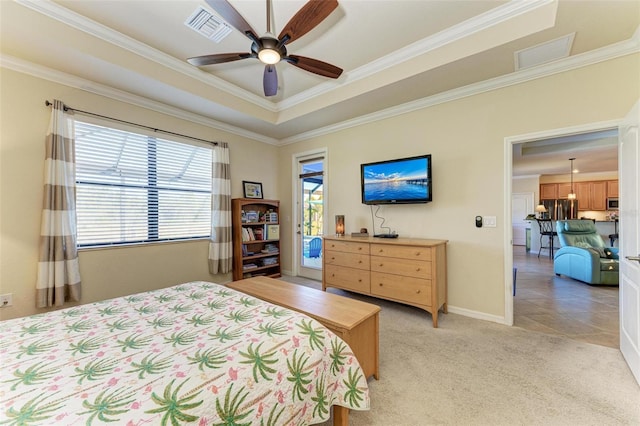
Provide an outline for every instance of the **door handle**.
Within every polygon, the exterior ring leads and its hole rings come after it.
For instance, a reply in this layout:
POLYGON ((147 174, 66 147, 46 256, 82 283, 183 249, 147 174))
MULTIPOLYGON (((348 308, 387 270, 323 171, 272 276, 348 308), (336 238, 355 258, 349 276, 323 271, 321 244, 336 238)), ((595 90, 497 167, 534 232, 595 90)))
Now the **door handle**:
POLYGON ((625 257, 627 260, 640 262, 640 255, 636 256, 625 256, 625 257))

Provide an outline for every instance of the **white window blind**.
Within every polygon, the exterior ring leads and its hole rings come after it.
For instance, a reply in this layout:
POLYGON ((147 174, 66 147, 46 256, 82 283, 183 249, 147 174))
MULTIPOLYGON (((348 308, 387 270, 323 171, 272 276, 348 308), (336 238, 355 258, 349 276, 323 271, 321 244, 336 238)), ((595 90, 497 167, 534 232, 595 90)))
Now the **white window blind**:
POLYGON ((79 247, 136 243, 209 237, 211 224, 211 184, 212 152, 210 148, 182 143, 76 121, 76 170, 78 243, 79 247))

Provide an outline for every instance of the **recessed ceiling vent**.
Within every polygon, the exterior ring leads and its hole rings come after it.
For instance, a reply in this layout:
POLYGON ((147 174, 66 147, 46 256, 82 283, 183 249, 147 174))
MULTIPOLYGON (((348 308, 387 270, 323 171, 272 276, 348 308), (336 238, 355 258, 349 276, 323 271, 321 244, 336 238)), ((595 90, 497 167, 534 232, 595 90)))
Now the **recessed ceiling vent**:
POLYGON ((515 60, 515 69, 519 70, 536 66, 554 61, 560 59, 568 57, 570 53, 574 39, 576 33, 572 33, 565 36, 525 49, 514 52, 515 60))
POLYGON ((233 29, 220 18, 214 15, 202 7, 198 7, 190 17, 185 22, 184 24, 205 37, 218 43, 224 39, 233 29))

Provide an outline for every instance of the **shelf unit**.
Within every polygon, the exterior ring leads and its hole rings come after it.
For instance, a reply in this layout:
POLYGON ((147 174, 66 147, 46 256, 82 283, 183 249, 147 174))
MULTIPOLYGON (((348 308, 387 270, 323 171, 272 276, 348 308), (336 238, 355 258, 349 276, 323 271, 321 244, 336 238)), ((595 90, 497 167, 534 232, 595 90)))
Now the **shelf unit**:
POLYGON ((235 281, 256 276, 281 277, 279 226, 280 221, 279 201, 258 199, 238 198, 232 200, 232 227, 233 249, 233 280, 235 281), (278 232, 274 238, 269 231, 273 231, 277 228, 278 232), (268 248, 273 249, 269 253, 264 253, 268 248))

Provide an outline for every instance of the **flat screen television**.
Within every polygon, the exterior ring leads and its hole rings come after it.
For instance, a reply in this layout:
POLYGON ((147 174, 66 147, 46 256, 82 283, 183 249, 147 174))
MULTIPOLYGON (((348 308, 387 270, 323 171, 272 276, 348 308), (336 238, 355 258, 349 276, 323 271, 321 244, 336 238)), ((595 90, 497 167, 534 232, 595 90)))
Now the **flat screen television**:
POLYGON ((369 205, 427 203, 432 201, 432 169, 431 154, 419 156, 361 164, 361 185, 362 203, 369 205))

